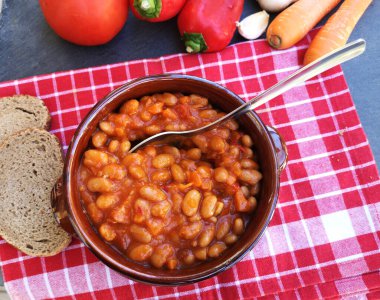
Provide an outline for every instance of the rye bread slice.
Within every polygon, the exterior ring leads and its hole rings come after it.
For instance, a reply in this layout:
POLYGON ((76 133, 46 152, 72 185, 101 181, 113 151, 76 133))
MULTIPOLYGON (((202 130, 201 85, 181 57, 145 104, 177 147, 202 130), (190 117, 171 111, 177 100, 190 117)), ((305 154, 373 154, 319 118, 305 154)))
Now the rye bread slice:
POLYGON ((0 98, 0 141, 13 134, 21 130, 29 128, 34 128, 49 129, 50 123, 50 115, 48 110, 43 101, 35 97, 24 95, 16 95, 11 97, 6 97, 0 98))
POLYGON ((62 176, 63 164, 61 149, 58 140, 55 136, 44 130, 33 128, 20 131, 4 140, 0 145, 0 235, 9 243, 28 255, 37 256, 48 256, 56 254, 63 250, 71 242, 71 237, 59 226, 54 217, 51 205, 51 191, 58 178, 62 176))

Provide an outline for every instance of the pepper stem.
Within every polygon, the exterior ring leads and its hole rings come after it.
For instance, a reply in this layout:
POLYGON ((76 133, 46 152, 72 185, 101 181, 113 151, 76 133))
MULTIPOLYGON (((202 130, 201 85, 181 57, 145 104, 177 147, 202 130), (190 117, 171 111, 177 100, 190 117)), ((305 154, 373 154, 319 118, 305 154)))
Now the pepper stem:
POLYGON ((191 53, 195 52, 194 51, 194 49, 189 45, 187 46, 186 47, 186 52, 191 53))
POLYGON ((142 0, 141 3, 140 8, 145 11, 146 11, 152 8, 152 3, 153 1, 146 0, 142 0))
POLYGON ((159 17, 162 7, 162 1, 160 0, 134 0, 133 4, 138 13, 143 17, 148 18, 154 18, 159 17))
POLYGON ((183 37, 183 38, 185 45, 186 51, 189 53, 197 53, 206 51, 208 48, 206 43, 201 33, 188 33, 184 32, 183 37))

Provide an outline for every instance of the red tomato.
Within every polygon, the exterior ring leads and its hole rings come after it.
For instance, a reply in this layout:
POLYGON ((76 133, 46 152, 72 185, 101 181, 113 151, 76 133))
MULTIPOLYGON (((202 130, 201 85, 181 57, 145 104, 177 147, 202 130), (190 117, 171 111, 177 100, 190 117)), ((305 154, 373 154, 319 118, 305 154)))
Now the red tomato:
POLYGON ((127 19, 128 13, 128 0, 39 0, 41 8, 47 22, 56 33, 64 39, 73 43, 87 46, 100 45, 108 42, 121 30, 127 19))

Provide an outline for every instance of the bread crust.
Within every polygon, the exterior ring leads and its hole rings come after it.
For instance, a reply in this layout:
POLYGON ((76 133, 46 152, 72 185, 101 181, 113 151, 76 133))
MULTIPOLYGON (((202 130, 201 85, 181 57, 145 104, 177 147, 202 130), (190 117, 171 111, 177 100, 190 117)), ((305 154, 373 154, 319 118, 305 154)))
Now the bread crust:
MULTIPOLYGON (((25 104, 32 104, 34 107, 39 106, 41 114, 43 118, 38 120, 40 120, 42 124, 31 124, 22 126, 16 130, 11 132, 12 133, 6 135, 2 134, 2 129, 0 125, 0 139, 3 139, 10 135, 11 135, 21 130, 29 128, 39 128, 43 129, 48 130, 50 129, 51 121, 51 117, 48 109, 44 101, 36 97, 28 95, 20 94, 22 95, 15 95, 7 97, 0 97, 0 107, 7 104, 11 106, 16 105, 7 109, 14 109, 14 110, 18 109, 17 104, 21 102, 25 101, 25 104)), ((0 109, 0 119, 2 114, 0 109)), ((1 126, 1 120, 0 123, 1 126)))
MULTIPOLYGON (((40 251, 40 252, 36 249, 31 250, 23 246, 29 242, 27 240, 23 240, 23 236, 12 236, 12 232, 3 224, 0 223, 0 234, 7 242, 26 254, 33 256, 52 256, 64 250, 71 242, 71 236, 62 229, 56 221, 51 207, 45 208, 51 212, 48 213, 50 222, 46 222, 55 228, 49 228, 53 231, 45 230, 46 235, 47 234, 54 231, 60 233, 53 237, 45 237, 53 239, 54 237, 54 248, 50 249, 48 253, 40 251), (58 245, 55 242, 58 238, 60 239, 58 245)), ((45 147, 55 147, 46 153, 53 155, 53 154, 58 154, 53 158, 58 158, 58 160, 54 159, 54 163, 57 167, 54 171, 56 178, 51 178, 50 185, 54 184, 61 174, 63 169, 63 164, 62 151, 57 137, 42 129, 36 128, 30 128, 16 132, 0 142, 0 154, 5 151, 7 147, 13 143, 19 143, 19 138, 31 135, 36 135, 36 137, 42 137, 47 138, 45 147)), ((38 217, 42 218, 37 210, 33 215, 37 222, 38 217)), ((50 199, 45 198, 43 204, 47 203, 50 204, 50 199)), ((9 199, 2 199, 0 196, 0 205, 2 201, 9 201, 9 199)), ((37 201, 30 196, 30 203, 37 201)), ((43 187, 36 187, 38 191, 43 190, 43 187)), ((0 180, 4 180, 4 178, 0 176, 0 180)), ((27 232, 29 228, 25 228, 25 232, 27 232)), ((0 155, 0 166, 2 156, 0 155)), ((18 200, 23 203, 24 200, 18 200)), ((21 177, 21 173, 17 175, 21 177)), ((49 186, 47 187, 52 188, 53 186, 49 186)), ((46 163, 50 163, 47 160, 46 163)))

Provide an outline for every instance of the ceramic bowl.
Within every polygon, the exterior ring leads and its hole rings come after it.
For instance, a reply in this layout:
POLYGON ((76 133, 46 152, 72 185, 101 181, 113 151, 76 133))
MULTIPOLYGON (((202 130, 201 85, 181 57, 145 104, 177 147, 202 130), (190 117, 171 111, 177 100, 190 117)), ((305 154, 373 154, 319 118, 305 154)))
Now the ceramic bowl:
POLYGON ((236 244, 230 247, 218 258, 185 269, 171 270, 148 268, 130 260, 123 254, 107 244, 94 230, 87 216, 80 200, 77 182, 78 170, 82 156, 88 145, 92 135, 98 124, 106 115, 120 107, 124 101, 133 98, 138 99, 145 95, 164 92, 180 92, 184 94, 196 93, 208 98, 212 105, 223 111, 228 112, 241 105, 243 101, 240 97, 229 90, 213 82, 200 78, 184 75, 174 75, 170 74, 145 77, 134 80, 113 91, 98 103, 94 107, 82 121, 75 133, 67 153, 63 175, 61 183, 56 185, 53 194, 53 205, 57 219, 65 230, 78 236, 88 248, 104 263, 113 269, 134 280, 146 283, 162 285, 177 285, 193 283, 213 276, 231 267, 240 260, 256 245, 269 223, 275 209, 278 197, 281 171, 286 166, 287 154, 285 145, 276 130, 264 124, 254 111, 239 117, 240 129, 250 134, 255 142, 255 147, 258 154, 263 176, 261 190, 258 198, 258 205, 244 233, 236 244))

